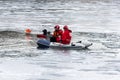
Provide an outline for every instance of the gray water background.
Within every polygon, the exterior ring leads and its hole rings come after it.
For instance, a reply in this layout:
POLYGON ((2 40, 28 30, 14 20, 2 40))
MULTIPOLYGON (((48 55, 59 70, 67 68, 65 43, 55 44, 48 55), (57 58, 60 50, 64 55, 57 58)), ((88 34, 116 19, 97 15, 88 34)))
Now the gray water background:
POLYGON ((1 80, 68 80, 109 80, 119 80, 120 74, 120 31, 120 4, 120 0, 57 0, 59 1, 51 0, 0 0, 0 76, 1 80), (73 32, 72 35, 74 39, 71 40, 75 42, 80 40, 92 43, 94 44, 87 50, 55 50, 51 49, 45 50, 37 50, 36 40, 37 42, 36 34, 40 32, 45 28, 52 32, 53 28, 56 24, 60 24, 61 28, 65 25, 68 25, 73 32), (24 31, 26 28, 31 28, 33 36, 25 36, 24 31))

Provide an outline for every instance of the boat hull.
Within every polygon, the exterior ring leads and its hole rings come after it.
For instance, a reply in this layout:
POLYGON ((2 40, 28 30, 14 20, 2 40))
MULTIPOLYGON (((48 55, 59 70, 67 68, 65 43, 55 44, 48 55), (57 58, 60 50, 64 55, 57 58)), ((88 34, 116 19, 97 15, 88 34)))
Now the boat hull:
POLYGON ((50 46, 50 41, 49 41, 45 39, 39 39, 37 42, 38 48, 49 48, 50 46))
MULTIPOLYGON (((75 50, 88 49, 88 47, 89 47, 93 44, 91 43, 84 44, 82 43, 74 43, 74 46, 72 43, 68 45, 65 45, 60 43, 52 42, 48 45, 49 44, 45 45, 44 46, 43 41, 38 41, 37 43, 38 47, 36 48, 41 49, 49 49, 47 48, 56 49, 62 49, 66 50, 67 49, 71 50, 71 49, 75 50), (41 44, 41 42, 42 42, 42 43, 41 44)), ((45 42, 44 41, 44 43, 45 43, 45 42)))

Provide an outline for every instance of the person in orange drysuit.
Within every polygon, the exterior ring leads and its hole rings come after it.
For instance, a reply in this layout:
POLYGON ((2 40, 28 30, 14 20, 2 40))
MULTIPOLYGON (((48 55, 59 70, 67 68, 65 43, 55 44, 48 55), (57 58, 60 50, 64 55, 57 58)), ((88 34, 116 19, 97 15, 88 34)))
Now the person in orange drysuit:
POLYGON ((52 38, 49 40, 52 42, 61 42, 61 38, 62 38, 63 31, 61 30, 59 25, 57 25, 53 28, 56 30, 54 30, 52 38))

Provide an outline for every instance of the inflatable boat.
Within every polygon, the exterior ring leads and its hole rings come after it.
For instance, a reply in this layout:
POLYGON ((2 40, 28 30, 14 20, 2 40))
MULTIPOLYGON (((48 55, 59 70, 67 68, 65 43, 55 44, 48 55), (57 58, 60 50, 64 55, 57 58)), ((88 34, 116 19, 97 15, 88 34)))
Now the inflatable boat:
POLYGON ((88 47, 92 46, 92 43, 84 43, 80 41, 78 42, 74 42, 68 45, 63 44, 54 42, 51 42, 45 39, 39 39, 37 42, 38 47, 36 48, 41 49, 49 49, 47 48, 56 49, 72 49, 79 50, 84 49, 88 49, 88 47))

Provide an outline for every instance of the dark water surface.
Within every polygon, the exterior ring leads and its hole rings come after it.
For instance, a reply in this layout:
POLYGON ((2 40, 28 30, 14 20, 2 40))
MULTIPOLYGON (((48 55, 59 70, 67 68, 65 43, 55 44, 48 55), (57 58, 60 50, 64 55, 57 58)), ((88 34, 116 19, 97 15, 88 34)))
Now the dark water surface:
POLYGON ((0 76, 1 80, 79 80, 107 80, 105 79, 114 80, 118 80, 120 76, 120 31, 120 13, 120 0, 57 0, 59 1, 51 0, 23 0, 25 1, 19 0, 0 0, 0 76), (46 28, 50 31, 53 31, 53 26, 60 23, 60 26, 67 25, 72 29, 73 33, 72 32, 73 39, 71 40, 75 42, 81 40, 81 41, 90 42, 94 44, 87 50, 56 50, 52 49, 44 50, 38 50, 36 43, 37 39, 35 33, 41 33, 42 29, 46 28), (32 31, 32 36, 25 36, 24 31, 26 28, 30 28, 32 31))

